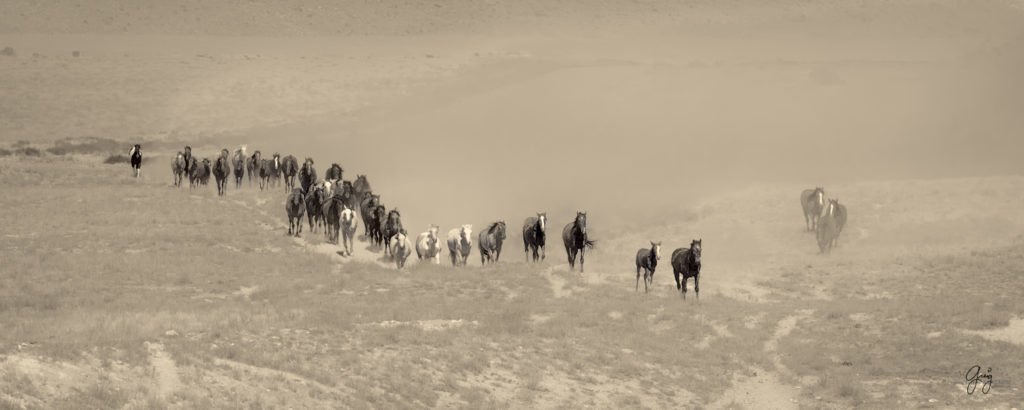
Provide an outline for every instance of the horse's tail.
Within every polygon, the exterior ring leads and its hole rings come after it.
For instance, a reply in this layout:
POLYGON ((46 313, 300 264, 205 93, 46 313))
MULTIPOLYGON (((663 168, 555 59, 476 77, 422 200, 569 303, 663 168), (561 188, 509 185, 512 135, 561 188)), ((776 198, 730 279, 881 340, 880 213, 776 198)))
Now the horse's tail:
POLYGON ((597 241, 588 239, 584 241, 584 247, 585 247, 589 249, 594 249, 597 241))

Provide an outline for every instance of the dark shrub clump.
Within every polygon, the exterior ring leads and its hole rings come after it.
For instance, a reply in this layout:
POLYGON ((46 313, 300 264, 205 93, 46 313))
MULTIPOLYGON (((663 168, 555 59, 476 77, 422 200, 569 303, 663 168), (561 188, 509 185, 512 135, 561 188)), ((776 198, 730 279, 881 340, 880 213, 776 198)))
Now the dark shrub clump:
POLYGON ((36 148, 32 147, 28 147, 17 150, 16 153, 23 156, 41 156, 41 151, 36 148))

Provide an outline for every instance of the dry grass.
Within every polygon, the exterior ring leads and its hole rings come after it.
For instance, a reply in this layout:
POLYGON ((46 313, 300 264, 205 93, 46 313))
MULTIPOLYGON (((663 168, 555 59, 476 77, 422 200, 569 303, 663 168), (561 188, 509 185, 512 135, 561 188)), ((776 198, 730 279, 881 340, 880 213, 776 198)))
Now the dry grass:
MULTIPOLYGON (((400 272, 371 263, 349 262, 341 266, 285 237, 278 193, 232 190, 222 199, 209 190, 174 189, 165 175, 147 174, 139 180, 130 177, 127 166, 41 159, 3 161, 0 182, 9 194, 0 199, 6 231, 0 242, 6 274, 0 277, 0 322, 7 331, 0 334, 0 352, 11 357, 40 357, 43 368, 70 366, 73 382, 57 383, 12 363, 0 368, 4 406, 43 402, 49 408, 84 402, 93 407, 272 407, 283 406, 409 407, 454 405, 481 408, 570 404, 663 407, 707 404, 725 394, 733 374, 746 374, 752 368, 783 372, 765 346, 780 320, 803 308, 815 311, 777 344, 786 383, 805 384, 800 402, 840 406, 908 406, 907 398, 947 397, 953 376, 975 362, 1000 364, 998 378, 1023 379, 1020 347, 961 334, 951 329, 987 329, 1006 325, 1011 315, 1024 316, 1020 266, 1024 266, 1024 249, 1019 244, 943 257, 902 258, 902 276, 875 275, 888 261, 851 263, 841 253, 804 269, 804 263, 771 267, 787 274, 765 285, 778 290, 767 302, 741 301, 715 292, 726 272, 711 268, 699 303, 657 286, 651 295, 633 293, 627 268, 620 279, 602 272, 616 272, 630 249, 612 240, 589 260, 603 281, 592 282, 580 275, 517 262, 461 269, 417 263, 400 272), (160 396, 147 344, 159 342, 173 359, 182 386, 169 396, 160 396), (796 297, 808 281, 829 288, 833 301, 796 297), (554 297, 548 274, 564 279, 571 296, 554 297), (888 290, 894 298, 856 297, 877 287, 888 290), (931 383, 899 384, 904 378, 931 383), (758 324, 747 326, 746 318, 758 316, 758 324)), ((698 225, 715 223, 713 212, 690 222, 698 225)), ((304 241, 321 243, 321 236, 309 233, 304 241)), ((664 273, 656 282, 667 287, 664 273)))

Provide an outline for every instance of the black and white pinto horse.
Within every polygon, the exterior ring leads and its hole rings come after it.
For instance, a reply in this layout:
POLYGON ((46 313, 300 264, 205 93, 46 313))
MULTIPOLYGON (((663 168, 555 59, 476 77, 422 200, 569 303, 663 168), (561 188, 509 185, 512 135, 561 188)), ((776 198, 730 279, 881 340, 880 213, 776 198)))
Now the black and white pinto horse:
POLYGON ((172 171, 174 178, 174 186, 179 188, 183 180, 186 166, 184 156, 182 152, 178 152, 175 159, 172 163, 172 171))
POLYGON ((386 222, 382 229, 384 245, 384 253, 393 257, 394 255, 391 248, 392 237, 404 230, 401 220, 401 215, 397 209, 392 209, 388 214, 386 222))
POLYGON ((825 205, 825 195, 823 187, 815 187, 817 188, 803 190, 800 197, 802 209, 805 219, 806 231, 811 232, 815 231, 817 223, 825 205))
POLYGON ((287 198, 285 208, 289 221, 289 229, 288 234, 297 237, 299 237, 301 233, 302 223, 302 218, 306 208, 305 205, 305 199, 301 189, 295 188, 287 198))
POLYGON ((227 149, 223 149, 220 156, 217 158, 212 171, 215 177, 218 192, 218 196, 222 196, 226 194, 226 189, 228 177, 231 175, 231 171, 229 163, 228 151, 227 149))
POLYGON ((244 177, 246 164, 245 158, 244 147, 236 150, 232 158, 232 167, 233 167, 236 189, 241 188, 244 177))
POLYGON ((567 253, 570 269, 574 268, 577 252, 579 255, 579 261, 581 268, 580 273, 584 272, 584 255, 587 248, 593 249, 595 241, 588 239, 587 230, 587 220, 585 212, 577 212, 576 218, 570 223, 565 226, 562 233, 563 242, 567 253))
POLYGON ((545 258, 546 229, 547 215, 543 213, 537 213, 537 217, 529 217, 524 222, 522 231, 523 235, 524 249, 528 263, 530 259, 530 251, 532 250, 533 261, 536 262, 545 258))
POLYGON ((317 175, 312 158, 307 157, 300 170, 298 178, 301 186, 304 192, 309 193, 311 188, 317 183, 317 175))
POLYGON ((503 242, 506 238, 506 225, 504 221, 498 221, 493 223, 485 229, 480 232, 478 239, 478 246, 482 265, 486 265, 488 262, 495 263, 499 260, 503 242))
POLYGON ((129 149, 130 164, 136 178, 140 177, 141 173, 142 156, 140 144, 134 144, 130 150, 129 149))
POLYGON ((689 248, 678 248, 672 253, 671 262, 673 268, 673 272, 677 285, 677 289, 681 291, 685 300, 687 290, 686 285, 687 278, 694 277, 694 290, 699 300, 699 279, 701 267, 702 239, 696 240, 692 240, 689 248))
POLYGON ((285 190, 289 191, 295 188, 295 181, 299 170, 299 166, 296 158, 292 155, 287 155, 281 161, 283 174, 285 183, 285 190))
POLYGON ((449 250, 450 258, 453 266, 465 266, 472 247, 472 224, 465 224, 458 228, 450 230, 447 237, 447 243, 449 250))
POLYGON ((653 286, 653 276, 659 260, 661 256, 660 248, 662 243, 650 241, 651 247, 639 249, 636 256, 636 266, 637 276, 635 290, 637 292, 642 270, 645 286, 645 293, 648 293, 648 288, 653 286))

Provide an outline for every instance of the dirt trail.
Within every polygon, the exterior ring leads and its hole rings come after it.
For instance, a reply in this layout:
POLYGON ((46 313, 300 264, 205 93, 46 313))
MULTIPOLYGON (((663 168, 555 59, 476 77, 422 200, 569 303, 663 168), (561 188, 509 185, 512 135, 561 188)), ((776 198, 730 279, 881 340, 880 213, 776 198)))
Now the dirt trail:
POLYGON ((165 352, 163 344, 146 342, 145 346, 149 352, 150 356, 150 362, 154 371, 154 377, 156 381, 156 392, 160 397, 165 398, 169 397, 182 386, 174 360, 165 352))
POLYGON ((806 310, 801 310, 794 315, 785 317, 777 323, 773 336, 764 343, 764 353, 770 355, 775 368, 774 372, 754 367, 750 375, 737 373, 733 375, 733 386, 718 399, 710 404, 707 408, 714 409, 730 408, 735 404, 739 404, 746 408, 773 409, 794 409, 799 408, 799 386, 790 386, 781 382, 780 376, 792 374, 783 364, 782 360, 777 351, 779 341, 793 330, 800 320, 810 315, 814 311, 806 310))

